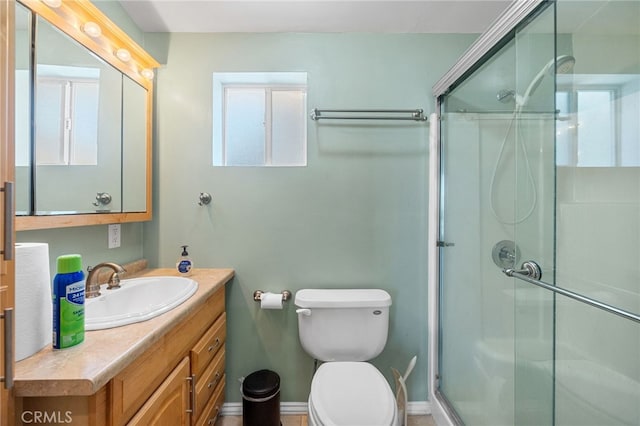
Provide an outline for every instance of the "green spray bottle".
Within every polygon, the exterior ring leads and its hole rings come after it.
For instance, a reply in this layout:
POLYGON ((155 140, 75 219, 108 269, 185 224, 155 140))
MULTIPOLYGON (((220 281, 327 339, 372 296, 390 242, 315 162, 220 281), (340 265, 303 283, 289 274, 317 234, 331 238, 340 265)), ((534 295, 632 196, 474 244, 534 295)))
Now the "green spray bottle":
POLYGON ((84 340, 85 328, 84 306, 85 296, 85 278, 82 269, 82 258, 79 254, 62 255, 57 258, 57 273, 53 281, 53 331, 52 340, 54 349, 60 349, 69 347, 79 344, 84 340))

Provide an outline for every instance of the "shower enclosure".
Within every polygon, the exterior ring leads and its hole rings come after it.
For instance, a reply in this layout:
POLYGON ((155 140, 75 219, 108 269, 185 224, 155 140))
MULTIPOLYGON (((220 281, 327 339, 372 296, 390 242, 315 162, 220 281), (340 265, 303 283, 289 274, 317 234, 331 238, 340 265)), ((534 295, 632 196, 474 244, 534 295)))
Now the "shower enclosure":
POLYGON ((640 1, 594 0, 522 1, 515 2, 434 87, 439 118, 437 145, 432 143, 432 188, 440 188, 431 198, 436 206, 430 217, 432 252, 431 259, 431 403, 437 422, 476 425, 640 425, 640 1))

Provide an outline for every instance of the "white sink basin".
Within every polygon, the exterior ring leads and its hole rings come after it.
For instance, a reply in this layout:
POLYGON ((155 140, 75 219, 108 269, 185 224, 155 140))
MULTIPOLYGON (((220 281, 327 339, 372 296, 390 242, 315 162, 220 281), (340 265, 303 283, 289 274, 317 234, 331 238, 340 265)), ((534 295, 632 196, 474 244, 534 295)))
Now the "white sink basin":
POLYGON ((101 296, 85 300, 85 330, 96 330, 117 327, 147 320, 169 311, 181 304, 194 294, 199 286, 197 282, 189 278, 165 276, 151 277, 127 279, 121 281, 121 289, 106 290, 106 285, 101 288, 101 296))

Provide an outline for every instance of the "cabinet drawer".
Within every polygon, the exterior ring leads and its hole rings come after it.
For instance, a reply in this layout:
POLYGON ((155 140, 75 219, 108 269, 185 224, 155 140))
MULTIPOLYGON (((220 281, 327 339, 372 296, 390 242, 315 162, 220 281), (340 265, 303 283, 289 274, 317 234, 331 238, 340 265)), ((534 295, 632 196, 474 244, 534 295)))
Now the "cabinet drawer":
POLYGON ((199 377, 224 343, 226 338, 226 314, 223 313, 205 333, 191 351, 191 370, 193 374, 199 377))
POLYGON ((217 387, 213 396, 200 414, 195 426, 214 426, 222 408, 224 400, 224 393, 226 376, 223 376, 218 386, 217 387))
POLYGON ((201 377, 196 377, 196 412, 198 415, 205 406, 207 402, 217 389, 218 384, 220 384, 225 373, 225 352, 223 347, 222 350, 219 350, 213 361, 206 367, 201 377))

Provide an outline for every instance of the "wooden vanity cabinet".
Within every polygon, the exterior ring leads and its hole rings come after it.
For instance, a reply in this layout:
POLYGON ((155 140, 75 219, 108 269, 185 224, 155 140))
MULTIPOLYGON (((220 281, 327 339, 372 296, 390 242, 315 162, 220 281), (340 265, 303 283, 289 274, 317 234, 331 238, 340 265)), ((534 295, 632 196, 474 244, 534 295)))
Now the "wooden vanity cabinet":
MULTIPOLYGON (((46 412, 59 417, 63 421, 71 418, 74 424, 93 426, 118 426, 125 425, 148 426, 171 426, 214 425, 224 402, 225 376, 225 347, 226 333, 225 290, 224 284, 151 345, 94 394, 87 396, 24 397, 16 399, 18 413, 27 413, 17 420, 17 424, 29 424, 34 420, 28 416, 35 412, 46 412)), ((126 326, 121 331, 127 333, 126 326)))
MULTIPOLYGON (((205 407, 215 395, 224 395, 224 344, 226 337, 226 316, 224 312, 224 286, 211 296, 201 308, 192 313, 109 382, 110 391, 112 424, 117 425, 129 424, 133 425, 164 424, 173 426, 195 424, 206 411, 205 407), (174 410, 185 410, 177 422, 174 410), (186 400, 184 394, 186 388, 188 392, 186 400), (151 419, 158 419, 158 423, 154 423, 151 419)), ((212 415, 217 416, 223 400, 219 398, 217 411, 212 415)))

